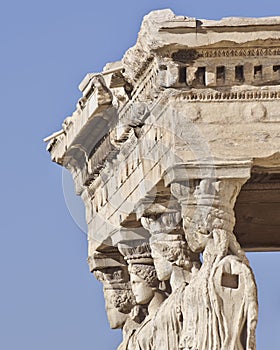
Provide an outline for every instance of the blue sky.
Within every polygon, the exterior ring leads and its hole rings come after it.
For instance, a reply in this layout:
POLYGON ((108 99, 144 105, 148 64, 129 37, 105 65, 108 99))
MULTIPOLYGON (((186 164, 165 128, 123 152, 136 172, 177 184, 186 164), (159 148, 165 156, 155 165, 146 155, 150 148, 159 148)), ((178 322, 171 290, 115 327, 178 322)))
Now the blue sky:
MULTIPOLYGON (((270 0, 263 2, 250 0, 222 1, 153 0, 131 1, 94 1, 50 0, 46 2, 32 0, 2 2, 0 16, 1 63, 0 68, 1 127, 2 173, 0 268, 1 273, 0 306, 0 349, 11 350, 21 349, 32 350, 74 350, 87 349, 112 350, 121 341, 120 331, 111 331, 107 323, 101 286, 90 274, 87 265, 87 242, 85 234, 74 222, 64 200, 62 181, 62 169, 51 162, 42 141, 44 137, 59 129, 64 118, 71 114, 80 95, 77 87, 86 73, 100 71, 107 62, 119 60, 127 49, 134 44, 143 15, 157 8, 171 8, 175 13, 200 18, 217 19, 226 16, 243 16, 256 17, 280 15, 280 3, 270 0)), ((260 320, 258 328, 258 350, 279 349, 280 311, 280 284, 279 277, 280 253, 268 254, 249 254, 259 287, 260 307, 260 320)))

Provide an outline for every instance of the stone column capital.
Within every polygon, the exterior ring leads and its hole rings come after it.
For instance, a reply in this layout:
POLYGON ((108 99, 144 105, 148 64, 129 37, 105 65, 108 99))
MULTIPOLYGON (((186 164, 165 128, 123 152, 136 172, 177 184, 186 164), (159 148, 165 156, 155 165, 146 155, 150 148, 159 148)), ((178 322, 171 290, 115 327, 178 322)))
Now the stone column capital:
POLYGON ((177 231, 181 229, 181 213, 180 208, 167 208, 159 204, 152 204, 143 214, 141 218, 141 223, 144 228, 150 232, 150 234, 168 233, 172 231, 177 230, 177 231))

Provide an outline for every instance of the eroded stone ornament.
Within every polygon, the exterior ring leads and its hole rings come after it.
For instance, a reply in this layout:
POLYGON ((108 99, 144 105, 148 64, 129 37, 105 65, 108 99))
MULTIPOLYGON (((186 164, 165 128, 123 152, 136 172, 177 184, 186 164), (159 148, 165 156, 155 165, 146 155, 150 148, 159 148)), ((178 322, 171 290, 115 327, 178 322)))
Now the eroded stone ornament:
POLYGON ((225 18, 218 21, 176 16, 169 10, 153 11, 144 18, 136 44, 126 52, 121 61, 107 64, 101 73, 89 73, 80 84, 82 95, 73 114, 65 119, 62 129, 46 139, 52 160, 68 169, 72 173, 77 192, 85 203, 88 232, 88 260, 91 271, 103 284, 109 322, 112 328, 122 328, 124 336, 118 350, 256 350, 255 334, 258 314, 257 287, 245 251, 263 251, 280 250, 280 152, 280 18, 225 18))

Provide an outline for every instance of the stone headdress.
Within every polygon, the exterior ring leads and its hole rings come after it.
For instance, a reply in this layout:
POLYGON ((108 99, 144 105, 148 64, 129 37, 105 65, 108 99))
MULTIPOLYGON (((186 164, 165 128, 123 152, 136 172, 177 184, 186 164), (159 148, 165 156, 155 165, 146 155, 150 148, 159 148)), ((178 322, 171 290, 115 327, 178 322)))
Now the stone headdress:
POLYGON ((131 247, 125 246, 119 246, 119 250, 123 255, 128 264, 128 269, 129 273, 132 273, 136 275, 145 280, 148 285, 152 287, 157 287, 159 283, 156 272, 153 262, 150 245, 147 243, 143 243, 136 246, 131 247))

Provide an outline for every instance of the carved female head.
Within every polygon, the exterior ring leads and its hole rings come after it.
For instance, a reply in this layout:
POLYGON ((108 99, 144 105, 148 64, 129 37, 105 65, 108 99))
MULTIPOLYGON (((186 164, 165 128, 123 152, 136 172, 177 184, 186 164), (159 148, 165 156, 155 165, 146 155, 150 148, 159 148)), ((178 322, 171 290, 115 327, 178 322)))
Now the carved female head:
POLYGON ((154 295, 155 289, 157 289, 159 282, 157 278, 155 267, 153 265, 139 264, 132 264, 134 265, 129 265, 129 269, 131 282, 131 287, 137 304, 146 304, 150 302, 154 295))
MULTIPOLYGON (((184 240, 183 235, 177 234, 156 234, 151 237, 150 245, 158 278, 161 281, 171 280, 170 279, 175 268, 176 267, 178 271, 182 271, 181 278, 184 282, 186 279, 186 274, 189 273, 194 265, 199 265, 199 259, 197 254, 193 254, 188 247, 187 242, 184 240)), ((177 280, 181 276, 177 275, 177 280)), ((181 281, 176 281, 179 283, 181 281)))

